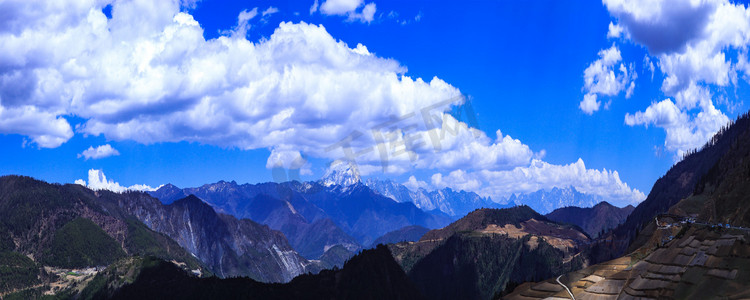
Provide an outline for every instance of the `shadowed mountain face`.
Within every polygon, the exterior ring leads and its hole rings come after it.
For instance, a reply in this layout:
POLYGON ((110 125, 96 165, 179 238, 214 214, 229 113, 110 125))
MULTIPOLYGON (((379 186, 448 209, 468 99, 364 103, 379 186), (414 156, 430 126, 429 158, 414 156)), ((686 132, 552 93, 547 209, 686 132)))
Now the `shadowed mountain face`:
POLYGON ((586 231, 591 237, 597 237, 606 231, 614 228, 625 220, 629 214, 633 211, 634 207, 630 205, 622 208, 615 207, 607 202, 602 202, 590 208, 570 207, 566 207, 557 209, 545 216, 552 221, 577 225, 586 231))
POLYGON ((126 213, 134 216, 152 229, 165 234, 175 240, 183 247, 206 264, 220 277, 249 276, 256 280, 267 282, 285 282, 306 271, 310 263, 293 250, 282 233, 246 219, 239 220, 232 216, 216 213, 212 207, 192 195, 165 206, 156 199, 142 193, 128 193, 123 196, 112 194, 113 197, 103 197, 109 207, 116 207, 126 213))
POLYGON ((386 247, 382 246, 375 249, 364 251, 350 260, 339 270, 325 270, 315 275, 302 275, 285 284, 270 284, 262 283, 246 278, 219 279, 215 278, 196 278, 177 268, 171 263, 150 258, 142 259, 124 260, 112 266, 93 280, 98 284, 92 285, 81 293, 82 299, 87 297, 119 299, 303 299, 423 299, 418 291, 393 259, 386 247))
POLYGON ((580 252, 589 241, 588 237, 575 226, 558 224, 550 221, 527 206, 519 206, 506 209, 483 209, 477 210, 442 229, 428 231, 418 242, 405 242, 388 245, 394 256, 423 294, 429 298, 440 299, 489 299, 503 293, 506 289, 524 281, 535 280, 575 270, 584 266, 585 261, 580 252))
POLYGON ((205 201, 219 211, 241 218, 248 218, 282 232, 289 240, 293 247, 306 257, 316 259, 328 248, 335 245, 341 245, 353 252, 370 243, 387 232, 411 225, 416 225, 432 228, 437 228, 449 223, 449 218, 424 212, 411 203, 398 203, 374 192, 366 186, 358 182, 347 186, 332 184, 328 186, 315 182, 298 182, 250 184, 239 185, 233 182, 221 182, 194 188, 187 188, 177 193, 170 184, 150 194, 167 203, 184 194, 193 194, 205 201))
MULTIPOLYGON (((745 131, 733 137, 727 153, 718 160, 701 179, 696 186, 691 196, 669 209, 671 213, 690 216, 708 223, 718 223, 750 228, 750 123, 745 131)), ((733 131, 733 127, 742 126, 749 122, 743 122, 739 121, 725 132, 733 131)))

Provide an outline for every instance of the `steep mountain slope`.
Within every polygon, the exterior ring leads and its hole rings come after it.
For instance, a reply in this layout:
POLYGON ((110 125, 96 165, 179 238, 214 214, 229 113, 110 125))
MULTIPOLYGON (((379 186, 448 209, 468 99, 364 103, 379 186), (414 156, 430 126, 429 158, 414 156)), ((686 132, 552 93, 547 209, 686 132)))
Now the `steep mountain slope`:
POLYGON ((671 207, 687 197, 694 191, 698 182, 730 149, 740 135, 745 134, 750 128, 750 117, 746 113, 731 124, 720 131, 699 151, 691 153, 677 163, 663 176, 656 181, 646 199, 633 210, 624 223, 616 228, 610 238, 613 244, 608 247, 615 249, 609 258, 614 258, 642 247, 649 239, 653 228, 647 226, 657 214, 664 213, 671 207))
POLYGON ((31 274, 37 279, 24 283, 16 281, 12 285, 0 284, 0 295, 10 289, 22 288, 42 283, 49 284, 57 280, 43 267, 70 268, 79 268, 104 266, 125 255, 152 255, 182 263, 187 269, 208 273, 201 263, 168 237, 148 229, 142 222, 124 217, 101 206, 97 193, 79 185, 66 185, 50 184, 27 177, 15 176, 2 176, 0 180, 0 257, 4 257, 11 267, 2 265, 3 273, 0 277, 11 280, 31 274), (19 257, 29 257, 28 261, 19 257))
MULTIPOLYGON (((748 115, 743 115, 733 125, 720 131, 701 151, 691 154, 671 169, 655 184, 648 203, 644 202, 635 209, 634 213, 639 211, 644 215, 627 218, 632 222, 646 215, 652 215, 649 221, 643 220, 643 225, 630 246, 636 250, 626 256, 563 276, 562 282, 570 287, 577 298, 604 297, 632 297, 698 299, 719 298, 747 298, 750 284, 750 230, 748 230, 750 169, 750 131, 748 115), (662 206, 675 202, 664 210, 662 206), (713 160, 713 166, 705 166, 713 160), (688 191, 690 185, 695 186, 688 191)), ((517 288, 507 299, 537 299, 564 295, 564 292, 543 289, 554 284, 553 278, 541 283, 528 283, 517 288)), ((618 230, 628 229, 624 223, 618 230)), ((618 234, 616 230, 608 239, 618 234)))
POLYGON ((202 279, 191 276, 168 262, 149 258, 120 261, 95 278, 93 283, 78 296, 84 298, 139 299, 163 299, 167 298, 186 299, 423 299, 419 293, 390 255, 388 248, 380 247, 372 250, 365 250, 350 260, 339 270, 327 270, 315 275, 302 275, 285 284, 270 284, 262 283, 246 278, 219 279, 215 278, 202 279))
POLYGON ((438 210, 454 218, 459 218, 478 208, 503 208, 511 206, 497 203, 488 198, 484 198, 473 192, 457 191, 447 188, 432 191, 428 191, 423 188, 413 191, 401 184, 388 180, 379 180, 369 179, 364 184, 380 194, 401 203, 406 203, 410 202, 419 208, 426 211, 438 210))
POLYGON ((671 213, 693 217, 703 222, 727 224, 737 227, 750 227, 750 128, 735 136, 731 143, 728 151, 701 179, 696 186, 691 197, 683 200, 669 209, 671 213))
POLYGON ((388 246, 396 259, 426 297, 440 299, 489 299, 522 282, 542 278, 575 270, 585 265, 585 260, 580 253, 589 241, 588 237, 575 226, 558 224, 550 221, 527 206, 521 206, 507 209, 481 209, 475 211, 444 228, 430 231, 417 242, 404 242, 388 246))
POLYGON ((597 237, 605 231, 612 229, 623 222, 635 207, 631 205, 621 208, 616 207, 604 201, 590 208, 570 207, 559 208, 544 216, 555 222, 574 224, 582 228, 592 237, 597 237))
POLYGON ((559 188, 555 187, 550 190, 539 190, 533 193, 521 194, 518 195, 514 194, 509 197, 508 203, 518 205, 525 205, 529 206, 536 211, 542 214, 546 214, 558 208, 571 206, 580 207, 591 207, 603 200, 598 196, 581 193, 571 186, 566 188, 559 188))
POLYGON ((371 245, 374 246, 380 244, 388 244, 402 242, 409 242, 418 241, 423 235, 429 231, 429 229, 421 226, 414 225, 410 226, 407 226, 394 231, 389 232, 375 240, 371 245))
POLYGON ((121 195, 102 191, 102 201, 110 210, 120 210, 127 214, 134 216, 152 229, 165 234, 175 240, 183 247, 206 264, 220 277, 248 276, 256 280, 268 282, 285 282, 313 267, 310 263, 295 252, 281 233, 247 219, 239 220, 231 216, 216 213, 212 207, 192 195, 165 206, 156 199, 141 193, 128 193, 121 195))

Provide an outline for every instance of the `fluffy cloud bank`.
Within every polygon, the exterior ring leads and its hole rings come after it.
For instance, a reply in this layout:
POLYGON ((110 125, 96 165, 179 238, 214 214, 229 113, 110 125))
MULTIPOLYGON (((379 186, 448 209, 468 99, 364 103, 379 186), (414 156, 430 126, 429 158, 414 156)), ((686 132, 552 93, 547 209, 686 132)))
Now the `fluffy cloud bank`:
POLYGON ((117 156, 121 154, 109 144, 104 144, 106 145, 99 146, 95 148, 92 146, 82 152, 82 153, 78 154, 78 158, 84 157, 85 160, 92 159, 98 159, 113 156, 117 156))
MULTIPOLYGON (((715 107, 712 88, 719 88, 737 84, 738 73, 745 73, 743 77, 747 79, 746 57, 750 38, 750 12, 743 4, 734 4, 726 0, 691 1, 665 0, 626 1, 621 0, 603 0, 612 17, 617 19, 617 24, 610 24, 608 36, 616 37, 623 36, 627 40, 644 46, 655 59, 660 70, 665 76, 661 88, 665 95, 669 98, 653 103, 644 110, 625 116, 625 123, 631 126, 642 125, 653 125, 664 129, 666 133, 665 147, 679 155, 687 150, 700 147, 729 120, 723 112, 715 107)), ((649 68, 654 69, 649 59, 649 68)))
POLYGON ((139 184, 133 185, 129 187, 123 187, 118 183, 112 180, 107 180, 107 179, 102 170, 90 169, 88 172, 88 184, 85 180, 81 179, 76 180, 75 183, 80 185, 85 186, 93 190, 107 190, 115 192, 120 193, 130 190, 131 191, 154 191, 161 187, 161 186, 154 188, 147 185, 139 184))
MULTIPOLYGON (((430 169, 451 174, 456 171, 467 172, 466 190, 500 191, 490 176, 475 177, 483 172, 507 172, 532 167, 545 151, 534 152, 519 140, 499 131, 492 137, 472 127, 464 120, 448 113, 449 109, 464 108, 469 116, 468 103, 457 88, 436 77, 428 80, 408 76, 406 67, 394 60, 380 57, 363 45, 350 46, 332 37, 323 26, 304 23, 281 23, 270 37, 254 42, 245 35, 258 15, 273 13, 274 9, 252 9, 239 12, 237 25, 218 38, 205 40, 200 24, 175 1, 120 1, 112 3, 111 19, 102 12, 107 1, 57 1, 36 3, 12 0, 0 2, 0 11, 9 12, 0 22, 0 133, 22 134, 41 147, 56 148, 76 134, 101 136, 114 141, 132 140, 143 144, 186 141, 231 148, 272 150, 265 167, 294 169, 305 175, 311 172, 305 156, 355 163, 362 174, 377 172, 402 173, 415 168, 430 169), (70 115, 85 120, 73 128, 66 118, 70 115)), ((375 10, 374 2, 328 0, 314 8, 324 13, 371 20, 375 10)), ((124 188, 98 174, 90 173, 88 186, 118 190, 124 188)), ((538 187, 552 187, 557 181, 540 181, 538 187)), ((504 193, 520 191, 516 185, 508 184, 504 193)), ((637 197, 641 192, 630 190, 637 197)))
POLYGON ((457 189, 473 190, 483 196, 489 196, 497 200, 507 199, 513 193, 527 193, 552 187, 563 187, 572 186, 584 193, 602 196, 605 200, 619 206, 624 206, 630 204, 636 204, 645 199, 644 193, 630 187, 621 180, 617 171, 587 169, 582 159, 567 165, 553 165, 535 158, 528 166, 520 167, 504 171, 483 170, 474 172, 468 172, 461 170, 455 170, 446 175, 439 173, 432 176, 432 185, 439 188, 446 187, 457 189), (492 182, 492 185, 484 185, 483 182, 492 182))

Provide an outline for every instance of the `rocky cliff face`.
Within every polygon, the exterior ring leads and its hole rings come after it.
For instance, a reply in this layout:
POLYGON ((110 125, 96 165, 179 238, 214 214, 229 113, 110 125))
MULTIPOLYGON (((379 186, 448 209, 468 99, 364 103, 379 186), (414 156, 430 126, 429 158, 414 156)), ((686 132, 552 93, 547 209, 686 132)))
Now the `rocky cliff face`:
POLYGON ((231 216, 216 213, 212 207, 192 195, 165 206, 156 199, 143 194, 130 193, 128 198, 117 199, 116 206, 139 219, 153 230, 166 234, 206 264, 220 277, 247 276, 263 282, 286 282, 312 267, 308 261, 297 254, 291 247, 282 233, 246 219, 239 220, 231 216))

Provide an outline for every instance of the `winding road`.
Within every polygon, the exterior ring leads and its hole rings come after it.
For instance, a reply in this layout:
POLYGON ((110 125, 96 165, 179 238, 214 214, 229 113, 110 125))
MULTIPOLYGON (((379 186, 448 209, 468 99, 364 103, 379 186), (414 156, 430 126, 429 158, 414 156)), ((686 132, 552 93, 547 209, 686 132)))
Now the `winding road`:
POLYGON ((570 289, 560 281, 560 278, 564 275, 559 275, 556 280, 558 284, 559 284, 564 287, 567 291, 571 298, 571 299, 575 300, 575 298, 570 289))

